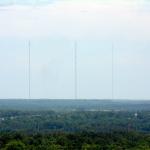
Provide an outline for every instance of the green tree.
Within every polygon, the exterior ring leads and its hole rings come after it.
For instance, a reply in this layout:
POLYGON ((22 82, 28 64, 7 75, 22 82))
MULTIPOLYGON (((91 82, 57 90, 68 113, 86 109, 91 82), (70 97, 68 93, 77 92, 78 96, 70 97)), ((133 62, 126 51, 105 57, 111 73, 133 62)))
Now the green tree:
POLYGON ((82 146, 82 150, 101 150, 103 149, 99 146, 101 145, 91 144, 85 144, 82 146))
POLYGON ((12 141, 7 144, 6 145, 5 150, 25 150, 26 148, 25 149, 25 144, 20 141, 12 141))

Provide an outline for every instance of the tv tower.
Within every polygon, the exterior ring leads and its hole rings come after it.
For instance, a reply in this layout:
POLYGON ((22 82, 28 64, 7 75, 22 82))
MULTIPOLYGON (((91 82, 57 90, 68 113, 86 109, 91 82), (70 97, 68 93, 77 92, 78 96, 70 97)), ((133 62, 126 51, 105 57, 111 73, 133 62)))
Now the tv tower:
POLYGON ((112 42, 112 101, 114 98, 114 44, 112 42))
POLYGON ((77 78, 77 43, 75 40, 74 47, 74 98, 77 99, 78 99, 78 84, 77 81, 78 83, 77 78))
POLYGON ((28 99, 32 98, 31 97, 31 43, 29 40, 28 45, 28 99))

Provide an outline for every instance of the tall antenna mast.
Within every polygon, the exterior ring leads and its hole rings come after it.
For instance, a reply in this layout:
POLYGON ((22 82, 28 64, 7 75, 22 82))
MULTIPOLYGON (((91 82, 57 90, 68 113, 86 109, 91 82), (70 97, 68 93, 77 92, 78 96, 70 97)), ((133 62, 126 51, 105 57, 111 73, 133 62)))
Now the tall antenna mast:
POLYGON ((78 97, 78 91, 77 87, 78 89, 77 84, 77 43, 75 40, 74 47, 74 78, 75 76, 74 81, 74 94, 76 100, 78 97))
POLYGON ((32 98, 31 97, 31 78, 30 80, 31 76, 31 51, 30 53, 31 49, 31 43, 29 40, 28 45, 28 60, 29 58, 28 62, 29 60, 28 65, 28 70, 29 68, 28 73, 29 73, 28 76, 28 89, 29 91, 28 92, 29 96, 28 94, 28 99, 32 98))
POLYGON ((114 44, 112 42, 112 101, 114 98, 114 44))

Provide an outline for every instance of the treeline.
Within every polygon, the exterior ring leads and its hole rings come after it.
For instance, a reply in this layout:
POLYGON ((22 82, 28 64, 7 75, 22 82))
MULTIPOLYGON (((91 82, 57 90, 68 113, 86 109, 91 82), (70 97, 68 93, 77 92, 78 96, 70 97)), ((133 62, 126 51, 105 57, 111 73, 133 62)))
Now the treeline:
POLYGON ((125 111, 73 111, 65 112, 43 111, 0 111, 0 131, 17 131, 29 133, 34 133, 38 132, 45 133, 50 132, 48 133, 55 132, 69 132, 67 133, 74 132, 87 132, 85 131, 92 132, 115 132, 113 131, 122 132, 127 132, 134 131, 150 133, 150 111, 129 112, 125 111))
POLYGON ((79 133, 61 133, 41 134, 25 134, 8 132, 6 133, 1 133, 0 136, 0 149, 3 150, 150 150, 150 135, 148 135, 132 132, 123 132, 103 133, 93 133, 89 132, 79 133))
POLYGON ((49 111, 0 111, 0 150, 150 150, 150 111, 140 111, 136 112, 132 111, 82 111, 65 111, 61 112, 49 111))

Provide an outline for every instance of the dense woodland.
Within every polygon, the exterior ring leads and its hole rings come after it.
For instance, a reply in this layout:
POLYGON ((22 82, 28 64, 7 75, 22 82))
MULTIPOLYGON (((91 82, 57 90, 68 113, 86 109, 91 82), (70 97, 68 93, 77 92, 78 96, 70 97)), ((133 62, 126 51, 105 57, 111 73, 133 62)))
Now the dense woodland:
POLYGON ((93 133, 86 132, 82 133, 64 133, 34 134, 27 134, 29 135, 18 133, 5 133, 1 134, 0 139, 0 144, 1 150, 150 150, 150 135, 136 133, 134 132, 121 132, 115 133, 117 132, 111 133, 93 133))
MULTIPOLYGON (((11 107, 0 102, 0 149, 3 150, 150 150, 150 112, 148 109, 149 105, 147 104, 135 103, 136 107, 134 109, 130 109, 135 105, 125 103, 123 106, 123 104, 111 105, 107 102, 108 103, 103 103, 103 109, 96 109, 97 107, 96 103, 91 105, 76 104, 72 104, 64 103, 64 106, 58 103, 55 105, 55 109, 45 109, 43 106, 40 110, 38 106, 29 105, 34 109, 25 109, 28 107, 23 104, 11 104, 13 109, 8 109, 11 107), (119 106, 126 109, 115 109, 119 106), (21 107, 15 107, 19 105, 21 107)), ((49 107, 45 105, 47 108, 49 107)))
POLYGON ((63 132, 87 132, 85 131, 92 132, 103 132, 126 131, 124 132, 131 131, 136 131, 146 133, 150 133, 150 111, 129 112, 127 111, 69 111, 65 112, 65 111, 61 112, 49 111, 10 111, 4 110, 6 111, 0 111, 0 131, 19 131, 29 133, 42 132, 40 133, 54 132, 58 131, 63 132))
POLYGON ((150 111, 129 112, 127 111, 65 111, 61 112, 49 111, 18 111, 4 110, 0 112, 0 148, 3 150, 62 150, 60 149, 69 150, 127 150, 150 150, 150 111))

